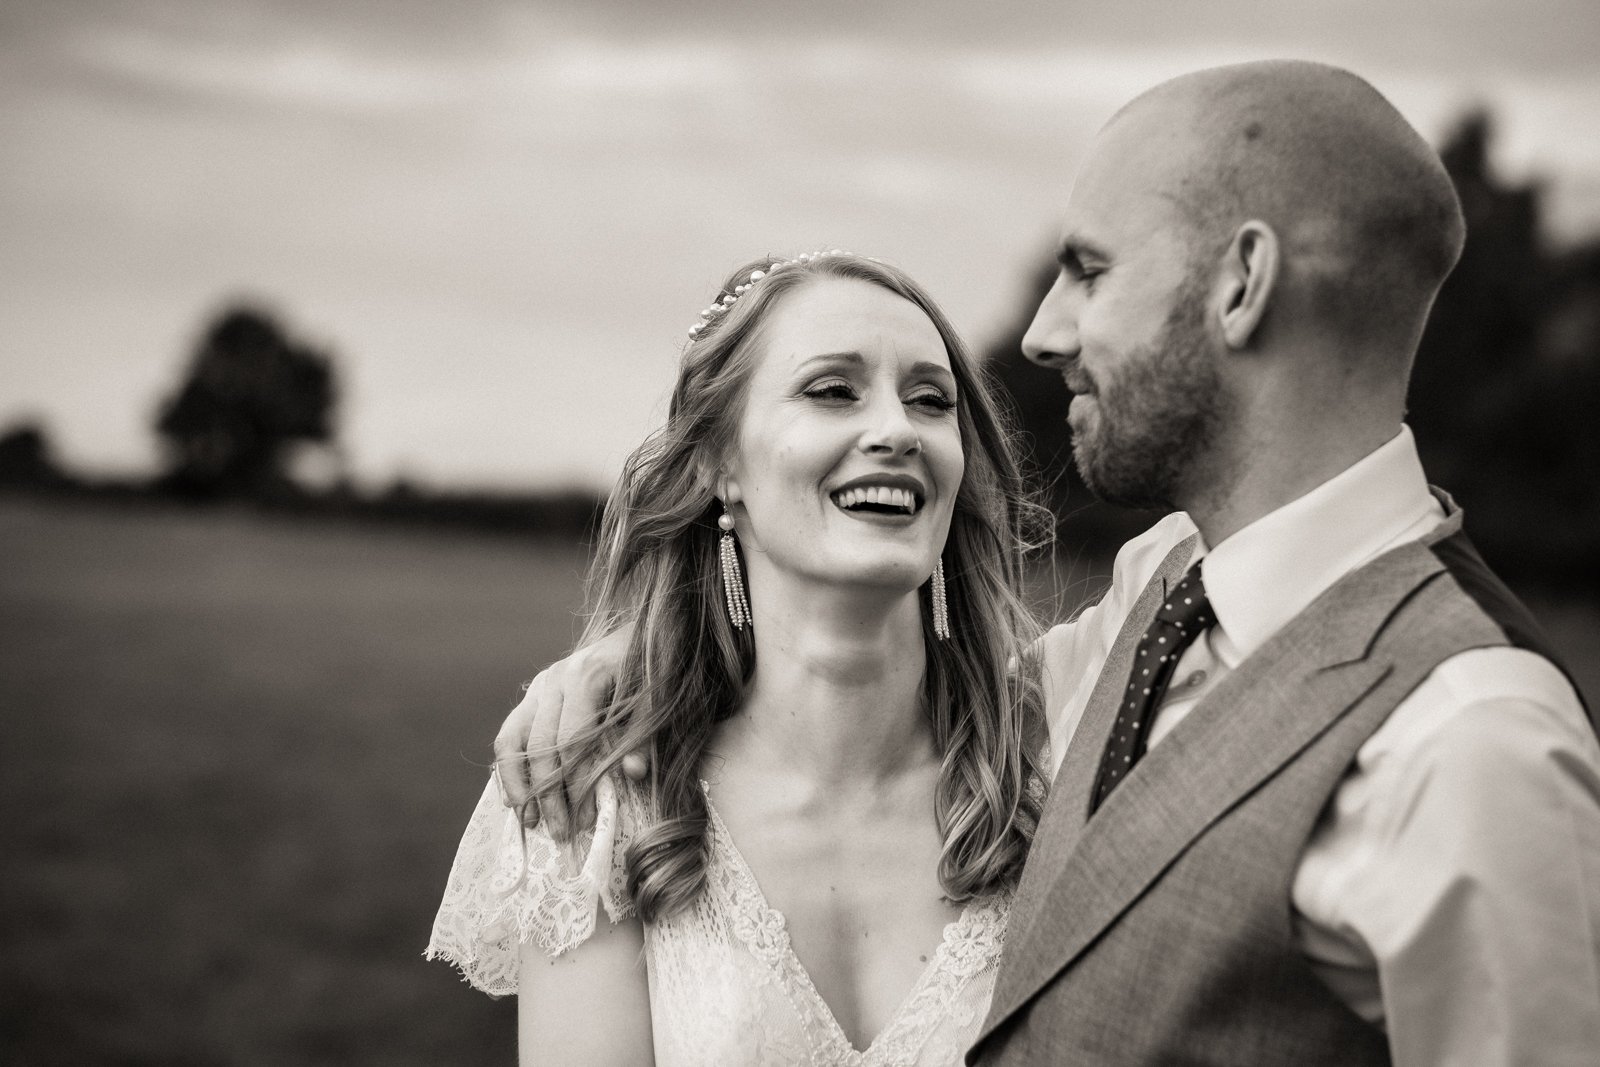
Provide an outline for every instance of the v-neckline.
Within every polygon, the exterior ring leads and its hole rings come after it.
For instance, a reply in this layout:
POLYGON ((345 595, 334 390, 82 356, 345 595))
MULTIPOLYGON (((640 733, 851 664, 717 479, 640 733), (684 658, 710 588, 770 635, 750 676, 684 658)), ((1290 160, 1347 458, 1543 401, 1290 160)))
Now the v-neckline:
POLYGON ((734 882, 734 931, 753 955, 782 979, 788 979, 827 1032, 828 1039, 850 1064, 862 1064, 874 1051, 894 1041, 911 1022, 911 1008, 944 967, 954 945, 975 926, 985 921, 987 910, 996 906, 995 897, 975 898, 965 905, 959 915, 943 926, 940 940, 922 970, 893 1010, 883 1028, 869 1040, 865 1048, 857 1048, 840 1025, 830 1005, 822 997, 788 937, 786 917, 768 902, 763 890, 711 800, 708 781, 701 781, 714 840, 718 841, 734 882))

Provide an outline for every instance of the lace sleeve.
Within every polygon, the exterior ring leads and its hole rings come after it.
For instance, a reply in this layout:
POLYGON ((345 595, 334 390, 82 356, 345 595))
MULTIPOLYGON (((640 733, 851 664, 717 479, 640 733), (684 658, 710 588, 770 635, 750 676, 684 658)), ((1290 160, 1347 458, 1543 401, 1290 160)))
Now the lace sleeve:
POLYGON ((594 931, 598 900, 613 923, 632 915, 632 906, 626 892, 623 859, 637 813, 632 789, 620 804, 618 791, 609 779, 602 779, 596 791, 596 826, 566 846, 556 843, 540 826, 523 832, 515 812, 502 804, 497 781, 492 775, 462 837, 425 954, 427 959, 444 959, 455 965, 470 984, 494 997, 517 993, 520 943, 532 942, 554 957, 586 941, 594 931))

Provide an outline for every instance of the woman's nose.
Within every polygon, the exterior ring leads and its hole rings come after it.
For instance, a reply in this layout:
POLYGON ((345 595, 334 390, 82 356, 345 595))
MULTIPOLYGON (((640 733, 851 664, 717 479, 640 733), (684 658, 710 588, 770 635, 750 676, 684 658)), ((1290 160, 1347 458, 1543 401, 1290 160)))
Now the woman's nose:
POLYGON ((861 447, 865 452, 898 456, 918 454, 921 447, 920 433, 912 423, 905 408, 898 396, 891 396, 888 401, 873 404, 868 410, 871 421, 861 437, 861 447))

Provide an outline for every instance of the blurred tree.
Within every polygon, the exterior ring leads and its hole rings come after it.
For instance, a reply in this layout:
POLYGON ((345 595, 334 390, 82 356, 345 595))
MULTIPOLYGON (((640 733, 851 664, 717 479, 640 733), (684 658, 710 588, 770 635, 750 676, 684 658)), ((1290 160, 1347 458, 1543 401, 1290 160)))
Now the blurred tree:
POLYGON ((1439 152, 1460 196, 1468 238, 1460 260, 1436 300, 1413 373, 1409 420, 1418 433, 1432 477, 1456 492, 1468 492, 1481 475, 1482 449, 1472 442, 1506 417, 1509 400, 1525 388, 1529 368, 1534 364, 1549 281, 1547 264, 1540 248, 1537 192, 1533 186, 1513 187, 1498 180, 1490 167, 1493 124, 1486 112, 1474 111, 1462 119, 1439 152))
POLYGON ((0 487, 49 488, 63 485, 69 480, 55 460, 53 448, 42 424, 34 421, 24 421, 0 434, 0 487))
POLYGON ((1469 529, 1489 560, 1506 574, 1542 578, 1600 589, 1600 441, 1592 415, 1600 401, 1600 245, 1590 243, 1559 255, 1546 250, 1541 233, 1542 189, 1536 184, 1517 185, 1500 178, 1492 166, 1493 121, 1482 110, 1467 114, 1445 141, 1440 154, 1459 194, 1468 228, 1462 258, 1440 292, 1419 350, 1407 415, 1431 478, 1454 494, 1466 509, 1469 529))
POLYGON ((235 306, 222 312, 203 335, 183 385, 162 404, 155 427, 167 446, 171 464, 161 483, 170 490, 196 497, 279 495, 294 488, 285 471, 292 449, 300 444, 332 441, 338 391, 330 355, 291 338, 271 314, 253 307, 235 306))

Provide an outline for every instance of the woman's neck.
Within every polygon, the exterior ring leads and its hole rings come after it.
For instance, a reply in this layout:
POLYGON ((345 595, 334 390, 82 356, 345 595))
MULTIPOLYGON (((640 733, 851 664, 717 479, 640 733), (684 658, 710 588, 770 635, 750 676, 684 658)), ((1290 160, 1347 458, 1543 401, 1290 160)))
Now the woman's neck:
POLYGON ((891 598, 854 591, 797 598, 754 612, 756 667, 741 707, 719 731, 714 751, 756 770, 792 777, 819 791, 875 789, 924 764, 933 757, 931 732, 921 703, 926 654, 917 592, 891 598))

